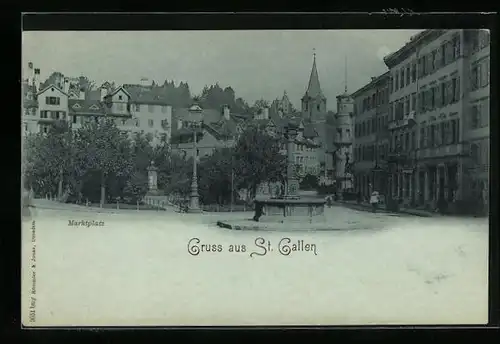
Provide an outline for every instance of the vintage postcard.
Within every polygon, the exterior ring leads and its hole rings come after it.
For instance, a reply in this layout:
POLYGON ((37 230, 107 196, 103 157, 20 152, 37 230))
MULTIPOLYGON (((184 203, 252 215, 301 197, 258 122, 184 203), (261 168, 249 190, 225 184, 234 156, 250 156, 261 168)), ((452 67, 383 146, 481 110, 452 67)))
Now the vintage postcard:
POLYGON ((422 30, 123 31, 23 31, 22 129, 22 324, 27 327, 81 326, 384 325, 487 324, 488 318, 490 32, 483 29, 422 30))

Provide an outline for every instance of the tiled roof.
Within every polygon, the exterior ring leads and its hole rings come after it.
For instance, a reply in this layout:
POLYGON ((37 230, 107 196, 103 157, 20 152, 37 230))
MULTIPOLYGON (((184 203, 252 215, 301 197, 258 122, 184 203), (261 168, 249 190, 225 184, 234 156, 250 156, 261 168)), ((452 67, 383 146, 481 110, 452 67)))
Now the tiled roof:
POLYGON ((91 100, 101 100, 101 92, 98 88, 97 90, 92 90, 87 92, 86 97, 87 98, 91 100))
MULTIPOLYGON (((202 114, 203 122, 206 123, 211 123, 220 121, 222 117, 222 115, 220 111, 212 109, 203 109, 202 114)), ((183 120, 187 120, 189 117, 189 112, 188 108, 174 108, 172 114, 172 118, 176 120, 180 119, 183 120)))
POLYGON ((87 99, 83 100, 75 99, 69 99, 68 102, 69 114, 100 114, 104 115, 106 112, 105 107, 101 101, 97 100, 93 100, 87 99))
POLYGON ((65 92, 60 88, 53 84, 48 84, 50 85, 46 85, 46 87, 45 87, 38 92, 37 91, 37 95, 42 93, 46 91, 46 90, 50 88, 54 88, 58 90, 62 93, 67 96, 68 94, 65 92))
POLYGON ((159 88, 148 86, 147 87, 138 85, 124 85, 124 89, 125 89, 129 92, 131 99, 129 100, 133 103, 145 104, 156 105, 169 105, 170 102, 166 94, 163 93, 159 88))

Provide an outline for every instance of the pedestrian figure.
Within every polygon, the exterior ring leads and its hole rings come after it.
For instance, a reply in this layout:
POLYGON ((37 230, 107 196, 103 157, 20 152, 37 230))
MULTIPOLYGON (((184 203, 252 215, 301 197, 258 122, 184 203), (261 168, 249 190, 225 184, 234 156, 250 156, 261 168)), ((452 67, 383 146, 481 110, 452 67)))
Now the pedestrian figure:
POLYGON ((373 191, 370 198, 370 203, 372 207, 372 212, 374 212, 375 213, 378 207, 379 199, 379 195, 377 191, 373 191))
POLYGON ((327 202, 327 206, 330 208, 331 207, 333 203, 331 194, 329 197, 328 195, 326 200, 327 202))

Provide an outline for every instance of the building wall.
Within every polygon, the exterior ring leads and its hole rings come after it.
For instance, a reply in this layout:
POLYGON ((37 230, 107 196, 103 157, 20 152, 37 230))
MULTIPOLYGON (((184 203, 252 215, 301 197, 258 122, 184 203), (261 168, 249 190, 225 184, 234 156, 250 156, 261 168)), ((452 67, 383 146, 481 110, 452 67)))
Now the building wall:
POLYGON ((154 104, 155 105, 147 104, 131 104, 130 111, 134 120, 126 122, 126 126, 131 127, 131 130, 136 132, 141 131, 152 134, 154 138, 154 144, 158 141, 161 134, 166 134, 169 141, 171 136, 172 107, 166 104, 162 105, 154 104), (132 122, 136 125, 131 126, 132 122))
POLYGON ((399 145, 416 168, 412 171, 395 174, 393 188, 397 196, 408 200, 412 198, 431 207, 436 206, 436 201, 443 195, 449 201, 464 200, 470 197, 470 184, 475 184, 470 172, 483 171, 483 176, 487 175, 489 159, 489 47, 484 43, 484 48, 474 47, 473 38, 477 34, 477 30, 443 30, 438 36, 429 41, 416 42, 411 54, 391 67, 389 122, 392 134, 390 147, 393 151, 399 145), (481 65, 483 76, 476 78, 477 64, 481 65), (477 147, 470 146, 475 140, 484 143, 477 147), (480 83, 476 90, 472 88, 473 79, 480 83), (471 158, 471 147, 474 152, 478 152, 476 158, 471 158))
POLYGON ((373 78, 371 83, 353 94, 355 105, 355 122, 354 133, 355 137, 354 142, 353 155, 355 163, 355 187, 356 191, 360 191, 363 196, 367 196, 373 191, 372 188, 376 188, 380 192, 384 192, 385 186, 385 182, 382 175, 378 174, 374 174, 373 170, 376 166, 381 168, 385 166, 387 156, 389 149, 389 139, 387 134, 389 93, 388 84, 389 74, 377 78, 373 78))
POLYGON ((50 124, 54 122, 57 118, 62 119, 67 119, 68 109, 68 96, 56 87, 49 87, 42 93, 38 94, 38 105, 37 112, 36 116, 38 121, 38 128, 37 132, 44 132, 48 130, 50 124), (47 97, 52 97, 52 99, 59 99, 58 104, 52 104, 48 103, 47 97))

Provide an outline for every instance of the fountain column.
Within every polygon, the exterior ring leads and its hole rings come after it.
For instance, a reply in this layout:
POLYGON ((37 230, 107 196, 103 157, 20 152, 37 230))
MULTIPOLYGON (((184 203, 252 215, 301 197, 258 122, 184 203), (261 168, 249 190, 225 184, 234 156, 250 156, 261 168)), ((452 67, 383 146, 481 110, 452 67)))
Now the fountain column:
POLYGON ((286 198, 298 198, 299 182, 297 178, 294 158, 293 151, 295 140, 297 136, 298 132, 298 126, 296 127, 293 123, 289 123, 285 130, 285 137, 287 141, 287 177, 286 194, 286 198))

